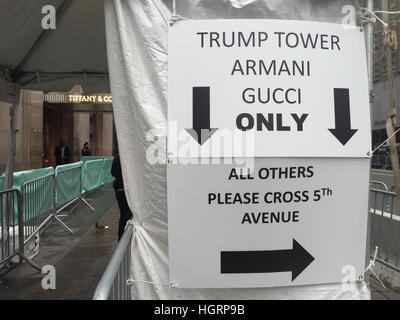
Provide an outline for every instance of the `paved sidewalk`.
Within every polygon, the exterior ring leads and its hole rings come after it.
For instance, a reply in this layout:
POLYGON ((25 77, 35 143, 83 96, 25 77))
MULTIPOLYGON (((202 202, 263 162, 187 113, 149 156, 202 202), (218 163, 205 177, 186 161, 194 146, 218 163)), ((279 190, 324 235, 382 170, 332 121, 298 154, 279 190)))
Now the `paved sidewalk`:
POLYGON ((0 278, 0 299, 91 299, 93 295, 98 282, 108 263, 117 244, 117 227, 119 215, 113 190, 109 188, 105 191, 97 191, 88 196, 93 199, 90 203, 97 209, 94 214, 85 206, 81 204, 71 213, 61 219, 75 232, 67 235, 57 224, 53 223, 40 237, 40 254, 33 259, 39 266, 54 265, 56 272, 56 290, 43 290, 41 284, 43 275, 24 264, 19 266, 4 276, 0 278), (106 224, 110 228, 100 231, 95 228, 96 221, 106 224))

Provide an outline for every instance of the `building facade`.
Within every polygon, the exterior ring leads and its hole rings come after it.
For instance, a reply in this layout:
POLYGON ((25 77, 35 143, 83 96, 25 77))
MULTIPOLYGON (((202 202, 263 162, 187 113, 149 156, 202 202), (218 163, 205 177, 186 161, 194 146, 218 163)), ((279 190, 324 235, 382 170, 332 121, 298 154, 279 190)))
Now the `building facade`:
MULTIPOLYGON (((15 170, 19 171, 50 166, 55 166, 56 161, 54 153, 56 147, 61 139, 70 150, 70 162, 78 161, 81 156, 81 150, 85 142, 89 142, 89 147, 93 156, 108 156, 113 154, 116 147, 113 120, 112 108, 111 104, 97 104, 93 101, 89 103, 82 103, 82 101, 64 101, 57 103, 47 100, 47 95, 40 91, 21 90, 20 105, 18 117, 18 126, 15 170)), ((11 103, 0 101, 0 175, 4 172, 9 154, 11 132, 10 127, 10 111, 11 103)))

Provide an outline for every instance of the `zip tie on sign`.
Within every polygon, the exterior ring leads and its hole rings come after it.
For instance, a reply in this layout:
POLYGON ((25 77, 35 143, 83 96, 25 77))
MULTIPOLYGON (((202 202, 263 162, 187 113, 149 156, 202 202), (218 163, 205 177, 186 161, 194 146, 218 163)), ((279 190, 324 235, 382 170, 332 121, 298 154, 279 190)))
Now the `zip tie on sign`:
POLYGON ((151 282, 153 281, 137 280, 132 278, 128 278, 130 279, 126 280, 126 284, 127 286, 131 286, 134 283, 142 283, 155 285, 166 286, 171 288, 175 288, 177 286, 173 283, 169 284, 165 283, 151 282))
POLYGON ((380 283, 384 289, 387 289, 383 282, 381 280, 379 276, 375 271, 374 269, 378 251, 378 246, 376 246, 375 249, 374 256, 372 260, 370 260, 370 264, 369 265, 365 271, 365 273, 369 271, 375 276, 380 283))
POLYGON ((367 23, 371 23, 375 24, 377 20, 377 19, 370 14, 368 14, 364 12, 361 11, 363 11, 361 8, 361 10, 358 14, 362 23, 363 24, 367 23))
MULTIPOLYGON (((367 8, 363 7, 360 9, 365 12, 365 11, 369 13, 369 14, 373 16, 373 18, 380 22, 385 27, 383 28, 387 29, 389 25, 376 15, 376 13, 387 13, 391 14, 388 12, 384 12, 380 11, 374 12, 367 8)), ((362 17, 365 19, 370 19, 372 18, 367 18, 364 16, 362 17)))
POLYGON ((170 18, 170 26, 171 26, 176 22, 182 20, 192 20, 187 18, 186 18, 179 15, 176 11, 176 0, 173 0, 173 12, 170 18))
MULTIPOLYGON (((381 11, 383 10, 373 12, 367 8, 363 7, 361 8, 360 6, 360 9, 368 12, 377 20, 383 24, 385 28, 388 28, 389 25, 386 23, 375 14, 384 14, 393 15, 400 14, 400 11, 381 11)), ((358 0, 357 3, 358 5, 358 0)))

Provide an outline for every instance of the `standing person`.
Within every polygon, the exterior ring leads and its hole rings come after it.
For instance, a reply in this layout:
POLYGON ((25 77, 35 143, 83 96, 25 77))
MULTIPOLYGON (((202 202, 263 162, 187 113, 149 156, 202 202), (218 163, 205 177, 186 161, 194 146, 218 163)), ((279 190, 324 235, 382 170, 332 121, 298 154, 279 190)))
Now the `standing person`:
POLYGON ((123 180, 119 154, 116 154, 113 160, 112 166, 111 173, 115 178, 114 184, 113 185, 120 212, 119 226, 118 233, 118 241, 120 240, 124 232, 126 224, 132 217, 132 213, 127 202, 125 193, 123 180))
POLYGON ((81 155, 84 156, 91 156, 91 151, 89 147, 88 146, 88 142, 85 142, 81 151, 81 155))
POLYGON ((62 140, 60 140, 59 145, 55 148, 56 166, 66 164, 68 163, 70 153, 69 149, 64 143, 62 140))

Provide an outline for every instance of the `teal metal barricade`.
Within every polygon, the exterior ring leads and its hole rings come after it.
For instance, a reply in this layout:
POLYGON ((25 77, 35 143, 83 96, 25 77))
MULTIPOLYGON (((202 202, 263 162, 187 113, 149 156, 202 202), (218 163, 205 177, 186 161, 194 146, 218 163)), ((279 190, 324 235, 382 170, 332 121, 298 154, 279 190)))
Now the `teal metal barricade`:
POLYGON ((112 156, 82 156, 80 160, 84 162, 96 160, 107 159, 111 159, 114 157, 112 156))
MULTIPOLYGON (((100 159, 74 163, 56 167, 55 171, 52 167, 15 172, 13 176, 13 189, 17 190, 21 195, 21 213, 24 224, 24 235, 25 243, 29 241, 32 237, 49 223, 53 219, 57 221, 65 230, 72 233, 72 231, 58 218, 56 213, 59 212, 73 202, 80 199, 94 211, 94 209, 84 198, 84 194, 114 180, 111 174, 112 157, 103 157, 100 159)), ((12 213, 11 221, 17 221, 19 212, 15 197, 12 209, 12 213)), ((0 192, 1 189, 3 177, 0 177, 0 192)))
POLYGON ((38 177, 24 182, 21 187, 22 208, 24 227, 25 243, 27 243, 35 234, 39 232, 53 220, 54 220, 67 232, 72 233, 72 230, 67 227, 56 215, 55 198, 55 173, 51 173, 44 176, 38 177))
POLYGON ((51 167, 17 172, 13 173, 13 190, 7 190, 3 189, 4 176, 0 176, 0 269, 16 255, 20 256, 20 261, 25 260, 32 266, 40 271, 40 268, 24 256, 24 246, 32 237, 50 224, 54 220, 66 231, 72 233, 71 229, 60 220, 57 214, 73 202, 80 199, 94 211, 93 207, 84 199, 84 194, 114 180, 111 171, 113 157, 100 157, 99 159, 82 161, 66 165, 58 166, 55 170, 51 167))
POLYGON ((13 188, 20 190, 24 182, 30 180, 46 175, 54 173, 54 168, 52 167, 46 167, 48 168, 43 168, 28 170, 16 172, 14 172, 13 177, 13 188))
POLYGON ((83 194, 83 189, 84 163, 81 161, 74 163, 65 165, 57 166, 55 170, 55 182, 56 180, 55 189, 55 199, 57 214, 76 201, 80 200, 86 204, 92 211, 96 210, 84 199, 83 194))
POLYGON ((102 185, 102 175, 104 164, 104 159, 100 159, 99 160, 87 161, 84 165, 84 169, 83 182, 84 190, 82 191, 87 192, 96 189, 102 185))
POLYGON ((18 257, 18 263, 24 261, 41 273, 41 268, 24 255, 24 225, 21 206, 21 198, 20 193, 17 189, 1 190, 0 193, 0 268, 1 272, 0 275, 3 275, 12 269, 14 265, 8 263, 14 259, 14 257, 18 257), (17 220, 14 216, 14 211, 17 211, 17 220))
MULTIPOLYGON (((28 181, 41 177, 52 174, 54 174, 54 169, 51 167, 46 167, 48 168, 43 168, 14 172, 13 177, 13 183, 12 188, 17 190, 21 192, 23 184, 28 181)), ((14 210, 14 219, 17 219, 17 210, 14 210)), ((39 201, 37 205, 40 205, 39 201)))
POLYGON ((108 158, 104 159, 103 174, 102 179, 102 183, 103 185, 114 181, 116 179, 112 176, 111 171, 113 160, 113 156, 112 158, 108 158))
POLYGON ((71 202, 80 197, 82 193, 82 180, 83 162, 77 162, 70 164, 57 166, 55 170, 56 188, 56 194, 55 192, 56 200, 56 207, 58 208, 61 206, 71 202))

